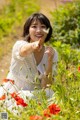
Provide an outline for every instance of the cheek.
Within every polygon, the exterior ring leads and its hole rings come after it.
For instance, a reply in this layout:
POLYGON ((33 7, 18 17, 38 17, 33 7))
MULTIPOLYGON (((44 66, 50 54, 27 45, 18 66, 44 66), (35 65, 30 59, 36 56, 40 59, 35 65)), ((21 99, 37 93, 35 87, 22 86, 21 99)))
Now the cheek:
POLYGON ((33 31, 30 27, 29 32, 30 36, 31 35, 33 31))
POLYGON ((34 32, 34 30, 30 29, 29 28, 29 33, 30 37, 33 36, 34 32))
POLYGON ((33 28, 30 28, 29 31, 31 33, 35 33, 37 31, 33 28))
POLYGON ((30 29, 29 30, 29 34, 31 41, 34 41, 35 37, 34 39, 34 30, 30 29))

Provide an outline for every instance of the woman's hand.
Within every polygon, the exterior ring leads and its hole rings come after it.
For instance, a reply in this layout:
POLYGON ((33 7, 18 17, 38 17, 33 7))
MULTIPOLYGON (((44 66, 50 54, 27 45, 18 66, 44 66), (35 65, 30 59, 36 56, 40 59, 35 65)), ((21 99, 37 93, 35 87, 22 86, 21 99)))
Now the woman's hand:
POLYGON ((54 53, 55 52, 53 48, 51 47, 47 47, 46 51, 45 52, 47 55, 48 53, 48 62, 52 62, 53 61, 54 53))
POLYGON ((39 51, 42 49, 43 45, 43 40, 40 38, 39 40, 32 43, 32 47, 35 51, 37 49, 39 51))

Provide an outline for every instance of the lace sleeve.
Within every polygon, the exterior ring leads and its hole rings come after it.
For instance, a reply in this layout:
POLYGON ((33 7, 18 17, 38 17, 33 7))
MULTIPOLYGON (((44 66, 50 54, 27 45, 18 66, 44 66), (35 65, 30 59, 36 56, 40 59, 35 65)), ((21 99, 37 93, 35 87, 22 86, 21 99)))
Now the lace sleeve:
POLYGON ((21 41, 17 41, 13 47, 13 52, 12 50, 13 56, 13 57, 17 59, 22 61, 23 59, 24 61, 25 57, 21 57, 20 54, 20 50, 23 45, 27 44, 27 42, 23 40, 19 40, 21 41))

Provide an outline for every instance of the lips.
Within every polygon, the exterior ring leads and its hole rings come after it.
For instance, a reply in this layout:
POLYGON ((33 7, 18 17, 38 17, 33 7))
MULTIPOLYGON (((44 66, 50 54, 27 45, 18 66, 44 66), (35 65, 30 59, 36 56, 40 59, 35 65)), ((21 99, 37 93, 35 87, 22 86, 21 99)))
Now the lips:
POLYGON ((38 38, 44 37, 43 36, 43 35, 34 35, 38 38))

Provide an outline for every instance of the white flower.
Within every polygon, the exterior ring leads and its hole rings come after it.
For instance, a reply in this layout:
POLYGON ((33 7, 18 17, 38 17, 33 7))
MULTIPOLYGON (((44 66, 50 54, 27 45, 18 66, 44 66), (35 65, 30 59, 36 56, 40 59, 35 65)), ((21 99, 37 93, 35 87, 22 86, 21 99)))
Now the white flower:
POLYGON ((49 32, 49 28, 47 29, 43 29, 44 32, 48 34, 49 32))

